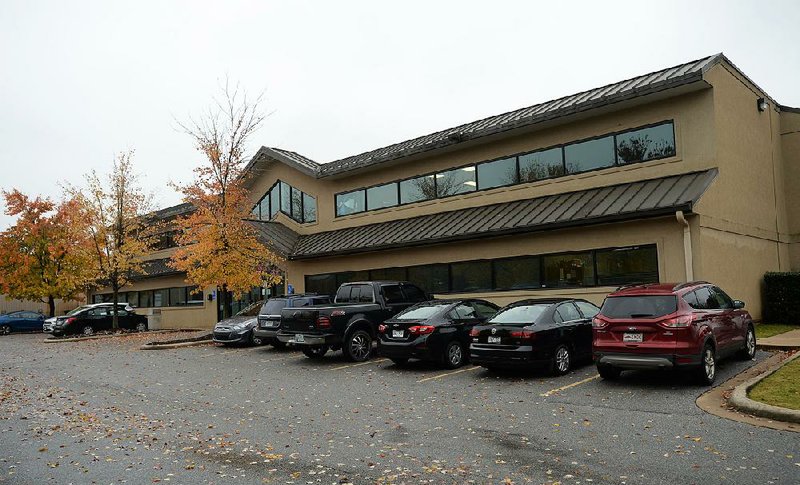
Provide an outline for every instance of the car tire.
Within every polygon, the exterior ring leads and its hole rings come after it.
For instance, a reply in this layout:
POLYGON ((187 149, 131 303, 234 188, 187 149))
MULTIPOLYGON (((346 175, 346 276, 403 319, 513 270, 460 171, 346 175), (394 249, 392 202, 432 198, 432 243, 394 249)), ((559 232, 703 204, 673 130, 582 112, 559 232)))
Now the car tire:
POLYGON ((752 360, 755 358, 756 348, 756 338, 754 330, 752 326, 748 326, 747 333, 746 332, 744 347, 738 352, 737 357, 741 360, 752 360))
POLYGON ((8 325, 4 325, 0 326, 0 335, 9 335, 11 332, 12 331, 10 326, 8 325))
POLYGON ((276 349, 282 349, 286 348, 287 344, 284 342, 282 342, 276 338, 273 338, 269 343, 276 349))
POLYGON ((265 343, 264 342, 262 338, 257 336, 251 330, 249 342, 251 346, 261 346, 265 343))
POLYGON ((621 373, 621 369, 607 365, 598 365, 597 368, 598 373, 602 379, 611 381, 619 379, 621 373))
POLYGON ((704 347, 700 357, 701 363, 699 367, 695 370, 697 381, 702 385, 708 386, 712 385, 716 377, 716 358, 713 346, 707 343, 704 347))
POLYGON ((402 367, 407 365, 409 360, 408 358, 391 358, 390 360, 397 366, 402 367))
POLYGON ((136 325, 135 330, 137 332, 144 332, 148 330, 147 324, 143 322, 141 322, 136 325))
POLYGON ((455 369, 461 367, 465 361, 465 355, 463 347, 460 342, 454 340, 448 343, 444 350, 443 361, 444 366, 449 369, 455 369))
POLYGON ((366 330, 360 329, 356 329, 348 335, 345 341, 345 345, 343 348, 345 355, 348 359, 354 362, 362 362, 369 359, 372 349, 372 337, 366 330))
POLYGON ((95 331, 93 326, 89 325, 84 325, 81 330, 81 334, 84 336, 90 336, 94 335, 95 331))
POLYGON ((562 344, 557 346, 553 354, 550 365, 550 369, 552 374, 557 376, 564 375, 570 371, 572 364, 572 353, 567 345, 562 344))
POLYGON ((329 347, 325 345, 321 345, 317 346, 303 346, 302 351, 306 357, 314 360, 318 360, 322 359, 327 352, 329 347))

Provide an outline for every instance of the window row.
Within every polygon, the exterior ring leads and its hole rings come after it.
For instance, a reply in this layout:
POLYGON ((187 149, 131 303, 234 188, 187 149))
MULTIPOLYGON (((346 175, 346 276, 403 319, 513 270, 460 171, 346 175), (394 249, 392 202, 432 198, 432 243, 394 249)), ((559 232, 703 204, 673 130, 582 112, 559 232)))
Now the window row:
MULTIPOLYGON (((175 287, 161 289, 141 291, 119 292, 119 301, 127 303, 132 306, 140 308, 163 307, 200 306, 204 304, 204 296, 203 291, 195 287, 175 287)), ((114 296, 110 293, 92 295, 92 303, 104 303, 111 302, 113 297, 114 296)))
POLYGON ((278 181, 272 186, 258 203, 253 207, 252 214, 255 219, 267 221, 272 219, 279 211, 282 212, 299 223, 307 223, 316 222, 317 209, 316 208, 316 198, 282 181, 278 181))
POLYGON ((673 121, 649 126, 499 159, 470 165, 441 172, 343 193, 335 195, 336 216, 340 216, 482 190, 541 180, 610 167, 674 156, 676 152, 673 121))
POLYGON ((341 284, 354 281, 385 280, 409 281, 434 294, 527 289, 605 286, 616 286, 633 283, 650 283, 659 281, 657 249, 655 245, 599 249, 590 251, 447 263, 313 275, 305 276, 305 291, 333 295, 341 284))

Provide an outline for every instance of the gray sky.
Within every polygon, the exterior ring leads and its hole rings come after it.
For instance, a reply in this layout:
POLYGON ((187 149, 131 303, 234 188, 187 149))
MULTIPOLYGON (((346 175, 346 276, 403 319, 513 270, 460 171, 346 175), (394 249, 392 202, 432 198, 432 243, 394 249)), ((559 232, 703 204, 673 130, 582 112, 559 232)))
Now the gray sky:
MULTIPOLYGON (((265 107, 271 114, 251 142, 251 154, 262 144, 291 149, 323 163, 480 118, 570 94, 722 51, 781 104, 800 107, 800 1, 738 1, 732 2, 666 1, 597 2, 413 1, 394 2, 358 1, 279 2, 61 1, 3 0, 0 4, 0 188, 59 197, 59 182, 80 184, 89 170, 107 171, 116 152, 135 148, 135 166, 160 207, 181 202, 168 181, 186 182, 201 159, 188 136, 178 131, 174 119, 184 120, 208 106, 226 75, 252 94, 265 91, 265 107)), ((0 230, 12 221, 0 214, 0 230)))

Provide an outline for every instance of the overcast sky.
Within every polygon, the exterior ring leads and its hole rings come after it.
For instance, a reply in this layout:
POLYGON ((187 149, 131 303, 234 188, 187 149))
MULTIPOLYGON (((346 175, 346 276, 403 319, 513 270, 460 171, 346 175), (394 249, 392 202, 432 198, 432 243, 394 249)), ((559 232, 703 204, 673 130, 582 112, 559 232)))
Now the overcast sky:
MULTIPOLYGON (((207 108, 226 75, 251 94, 265 93, 264 107, 271 114, 251 142, 250 154, 263 144, 294 150, 319 162, 326 162, 491 115, 553 99, 722 51, 780 104, 800 107, 800 4, 797 0, 716 2, 680 1, 644 2, 496 1, 344 1, 292 2, 63 1, 1 0, 0 5, 0 188, 60 197, 59 181, 78 185, 89 170, 108 171, 116 152, 135 148, 135 166, 160 207, 181 202, 168 181, 186 182, 201 159, 188 136, 178 131, 175 123, 207 108)), ((12 221, 0 214, 0 230, 12 221)))

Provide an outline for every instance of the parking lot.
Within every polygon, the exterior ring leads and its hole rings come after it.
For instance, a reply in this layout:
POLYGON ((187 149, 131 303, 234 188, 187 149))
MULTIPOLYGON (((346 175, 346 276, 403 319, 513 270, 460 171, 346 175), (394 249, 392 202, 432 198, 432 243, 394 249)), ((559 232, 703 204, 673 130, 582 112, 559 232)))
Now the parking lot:
MULTIPOLYGON (((139 351, 144 335, 74 343, 44 344, 42 335, 15 335, 0 339, 3 364, 0 394, 0 483, 557 483, 725 483, 738 484, 797 483, 800 472, 797 434, 755 427, 709 415, 695 406, 695 399, 707 389, 688 382, 682 374, 625 373, 619 382, 602 382, 591 364, 559 378, 535 373, 492 373, 470 366, 448 371, 429 364, 411 362, 405 369, 379 358, 362 363, 347 363, 337 351, 321 361, 311 361, 298 352, 261 347, 248 348, 192 347, 166 351, 139 351)), ((726 361, 719 366, 718 384, 749 366, 752 362, 726 361)))

